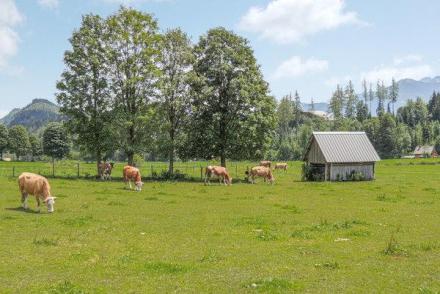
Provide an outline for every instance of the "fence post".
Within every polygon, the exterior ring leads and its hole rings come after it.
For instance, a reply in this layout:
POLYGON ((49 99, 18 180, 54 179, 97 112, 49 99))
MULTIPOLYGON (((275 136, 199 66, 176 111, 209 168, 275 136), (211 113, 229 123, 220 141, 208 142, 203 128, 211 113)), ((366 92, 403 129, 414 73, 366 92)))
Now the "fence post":
POLYGON ((80 176, 80 164, 78 161, 77 166, 77 178, 81 177, 80 176))
POLYGON ((200 167, 200 179, 203 180, 203 167, 200 167))
POLYGON ((55 164, 53 159, 52 162, 52 177, 55 177, 55 164))
POLYGON ((13 166, 12 176, 15 177, 15 166, 13 166))
POLYGON ((236 173, 235 177, 238 178, 238 164, 236 164, 235 171, 236 169, 236 173))
POLYGON ((153 166, 152 164, 151 167, 151 178, 153 178, 153 172, 154 174, 153 166))

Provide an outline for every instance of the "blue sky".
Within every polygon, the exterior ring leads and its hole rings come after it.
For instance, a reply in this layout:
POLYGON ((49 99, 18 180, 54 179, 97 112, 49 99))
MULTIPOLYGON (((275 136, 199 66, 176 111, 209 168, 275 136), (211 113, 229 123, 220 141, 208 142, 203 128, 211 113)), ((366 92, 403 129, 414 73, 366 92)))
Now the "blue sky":
POLYGON ((351 79, 359 90, 362 78, 374 82, 379 79, 388 83, 392 77, 421 79, 426 76, 440 75, 439 37, 440 33, 440 1, 390 0, 384 1, 322 0, 133 0, 0 0, 0 117, 13 108, 26 106, 33 98, 40 97, 54 101, 55 84, 63 69, 63 53, 69 46, 68 40, 73 30, 79 26, 83 14, 94 13, 106 16, 116 11, 121 3, 154 14, 162 30, 179 26, 191 36, 194 42, 211 27, 222 26, 232 30, 249 40, 266 79, 270 84, 271 92, 279 99, 282 95, 298 90, 304 102, 309 102, 312 97, 316 101, 327 101, 336 85, 351 79))

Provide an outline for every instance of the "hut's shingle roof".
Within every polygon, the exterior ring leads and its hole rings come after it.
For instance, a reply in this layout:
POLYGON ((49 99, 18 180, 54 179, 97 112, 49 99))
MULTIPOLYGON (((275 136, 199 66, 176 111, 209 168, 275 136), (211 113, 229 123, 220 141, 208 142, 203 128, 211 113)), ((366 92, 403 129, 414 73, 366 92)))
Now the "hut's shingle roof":
MULTIPOLYGON (((312 139, 309 144, 312 144, 314 138, 320 148, 327 163, 350 163, 371 162, 375 162, 381 160, 367 136, 364 132, 313 132, 312 139)), ((307 151, 310 149, 310 145, 307 151)))
POLYGON ((426 145, 424 146, 417 146, 413 154, 416 155, 432 154, 435 149, 434 150, 434 146, 430 146, 426 145))

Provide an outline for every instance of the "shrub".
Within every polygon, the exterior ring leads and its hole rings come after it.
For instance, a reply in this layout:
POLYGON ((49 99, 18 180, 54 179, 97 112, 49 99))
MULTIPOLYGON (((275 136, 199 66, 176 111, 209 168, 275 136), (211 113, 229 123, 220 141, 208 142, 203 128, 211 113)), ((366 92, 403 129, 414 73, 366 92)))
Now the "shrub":
POLYGON ((322 171, 322 167, 317 166, 313 166, 309 164, 305 163, 303 163, 302 168, 302 180, 305 181, 323 181, 324 179, 324 174, 322 171))

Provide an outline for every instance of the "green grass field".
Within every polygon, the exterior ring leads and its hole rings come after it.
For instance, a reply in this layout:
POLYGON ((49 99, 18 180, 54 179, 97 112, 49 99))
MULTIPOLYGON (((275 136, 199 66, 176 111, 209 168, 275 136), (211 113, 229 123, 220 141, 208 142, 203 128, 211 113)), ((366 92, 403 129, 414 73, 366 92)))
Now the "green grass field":
MULTIPOLYGON (((381 161, 377 168, 377 180, 372 182, 320 183, 305 183, 300 181, 300 163, 295 163, 288 173, 276 172, 276 184, 271 186, 261 182, 254 185, 241 183, 226 187, 215 184, 208 186, 195 182, 146 182, 141 193, 125 190, 122 182, 99 182, 83 180, 51 179, 53 194, 58 197, 54 214, 48 214, 44 209, 40 214, 19 209, 20 198, 15 178, 0 175, 0 293, 147 293, 151 292, 218 293, 265 292, 274 293, 297 292, 320 293, 440 293, 440 161, 431 160, 407 161, 381 161)), ((2 163, 0 167, 8 168, 14 163, 2 163)), ((35 200, 29 199, 30 207, 35 209, 35 200)))

